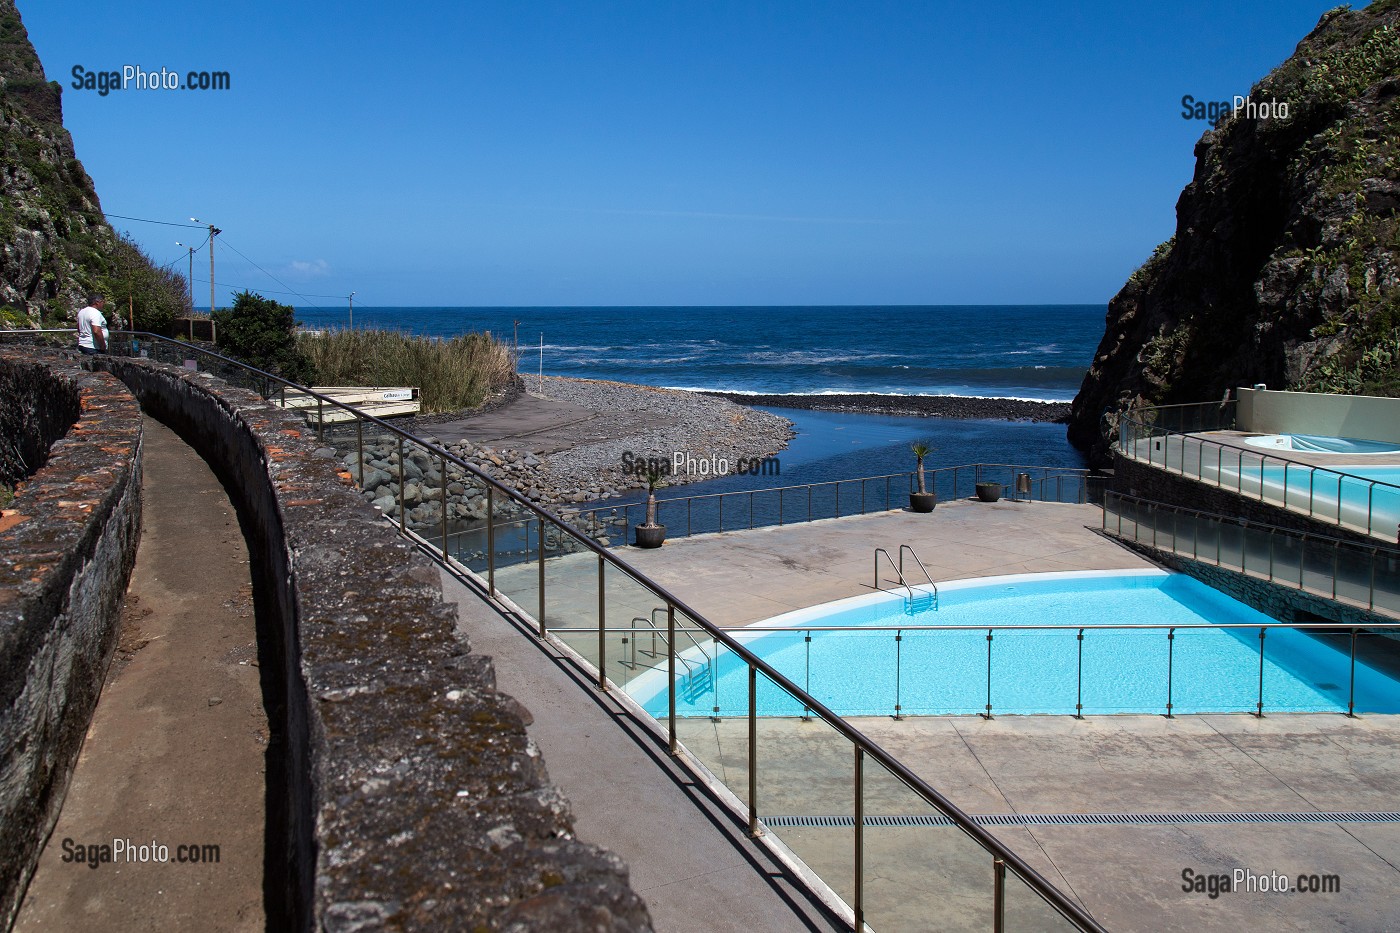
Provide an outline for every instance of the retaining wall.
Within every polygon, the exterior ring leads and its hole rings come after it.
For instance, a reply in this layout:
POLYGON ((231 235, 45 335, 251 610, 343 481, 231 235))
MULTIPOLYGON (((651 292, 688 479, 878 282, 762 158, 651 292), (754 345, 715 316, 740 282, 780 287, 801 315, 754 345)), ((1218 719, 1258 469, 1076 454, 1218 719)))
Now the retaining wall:
POLYGON ((451 929, 647 930, 651 926, 645 906, 628 885, 626 868, 616 856, 573 839, 571 815, 526 733, 518 703, 495 690, 493 666, 456 635, 456 609, 442 602, 440 571, 365 504, 333 459, 318 457, 299 417, 206 375, 146 361, 99 356, 96 361, 126 383, 148 413, 167 424, 207 460, 230 494, 249 546, 264 700, 269 719, 265 900, 270 928, 353 930, 368 928, 451 929))
POLYGON ((0 349, 0 442, 7 451, 4 481, 22 480, 14 500, 0 515, 0 929, 10 928, 43 844, 54 826, 115 646, 120 606, 135 558, 141 514, 140 473, 141 417, 136 401, 122 384, 106 374, 85 372, 64 355, 0 349))

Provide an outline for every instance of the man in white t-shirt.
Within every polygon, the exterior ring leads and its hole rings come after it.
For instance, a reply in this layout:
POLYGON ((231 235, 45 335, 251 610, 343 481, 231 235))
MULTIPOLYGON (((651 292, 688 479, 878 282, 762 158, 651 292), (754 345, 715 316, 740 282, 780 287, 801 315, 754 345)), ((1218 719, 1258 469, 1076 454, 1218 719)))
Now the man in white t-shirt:
POLYGON ((79 311, 77 316, 78 348, 83 354, 94 354, 107 351, 108 345, 107 321, 102 313, 105 301, 102 295, 94 293, 88 296, 88 305, 79 311))

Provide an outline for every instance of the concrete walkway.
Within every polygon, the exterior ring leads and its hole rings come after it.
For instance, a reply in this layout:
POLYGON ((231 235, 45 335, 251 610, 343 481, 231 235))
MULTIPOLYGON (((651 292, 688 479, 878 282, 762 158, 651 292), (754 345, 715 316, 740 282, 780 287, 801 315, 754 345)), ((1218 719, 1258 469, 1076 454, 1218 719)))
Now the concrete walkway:
MULTIPOLYGON (((1142 556, 1088 529, 1099 527, 1102 512, 1097 506, 1038 502, 980 502, 962 500, 939 503, 933 513, 888 512, 672 540, 657 550, 623 549, 626 559, 721 626, 744 625, 792 610, 872 591, 875 547, 884 547, 897 559, 899 544, 910 543, 936 582, 974 577, 1033 572, 1145 568, 1154 566, 1142 556)), ((912 583, 924 582, 919 570, 906 561, 906 578, 912 583)), ((893 577, 888 564, 882 564, 882 577, 893 577)))
POLYGON ((247 549, 232 504, 203 460, 168 429, 147 417, 143 423, 143 523, 137 559, 128 590, 118 646, 57 823, 27 891, 15 929, 25 931, 263 930, 264 759, 268 731, 259 682, 247 549), (129 862, 79 863, 72 858, 77 847, 112 845, 115 839, 166 846, 169 862, 129 862), (181 862, 181 846, 196 845, 199 863, 181 862))
POLYGON ((633 888, 645 899, 657 930, 662 933, 788 931, 842 929, 767 851, 748 838, 743 827, 669 757, 665 748, 612 696, 598 692, 560 652, 509 622, 455 578, 443 573, 445 596, 458 604, 462 631, 471 641, 473 652, 493 656, 499 688, 519 700, 534 717, 528 733, 541 750, 551 778, 572 802, 579 839, 607 847, 629 863, 633 888))

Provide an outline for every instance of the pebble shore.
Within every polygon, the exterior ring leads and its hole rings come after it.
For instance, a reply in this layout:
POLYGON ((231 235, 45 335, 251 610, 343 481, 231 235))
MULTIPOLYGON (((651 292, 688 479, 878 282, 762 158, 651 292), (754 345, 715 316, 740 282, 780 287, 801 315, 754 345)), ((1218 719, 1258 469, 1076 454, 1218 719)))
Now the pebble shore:
MULTIPOLYGON (((704 394, 598 380, 546 377, 543 395, 593 411, 605 433, 620 435, 547 454, 461 442, 443 444, 449 452, 523 494, 529 501, 568 513, 585 503, 617 497, 646 486, 644 478, 624 472, 624 452, 638 459, 661 458, 669 461, 677 450, 697 460, 726 460, 732 470, 739 459, 761 458, 781 451, 793 434, 789 420, 704 394)), ((360 488, 363 496, 386 514, 398 519, 401 499, 406 508, 405 523, 411 530, 437 530, 443 521, 442 463, 420 448, 408 444, 400 466, 397 441, 390 435, 366 438, 362 473, 359 447, 348 438, 317 453, 338 459, 360 488)), ((485 520, 487 504, 484 487, 460 466, 446 464, 446 518, 452 528, 485 520)), ((678 485, 713 477, 683 473, 666 477, 666 485, 678 485)), ((430 425, 420 425, 421 437, 436 445, 430 425)), ((498 516, 511 508, 498 499, 498 516)))

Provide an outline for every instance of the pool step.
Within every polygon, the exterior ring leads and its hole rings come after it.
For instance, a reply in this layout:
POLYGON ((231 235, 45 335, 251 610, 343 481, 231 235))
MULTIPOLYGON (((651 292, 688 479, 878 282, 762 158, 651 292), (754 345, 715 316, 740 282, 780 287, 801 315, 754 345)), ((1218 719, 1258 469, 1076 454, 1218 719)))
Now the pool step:
MULTIPOLYGON (((1147 824, 1315 823, 1365 822, 1370 823, 1400 823, 1400 811, 1348 811, 1344 812, 1249 812, 1227 813, 1150 813, 992 814, 971 816, 972 821, 985 826, 1147 824)), ((853 816, 802 816, 780 815, 763 817, 764 824, 772 828, 793 827, 853 827, 853 816)), ((918 815, 865 816, 863 824, 867 827, 953 826, 952 820, 942 815, 922 814, 918 815)))

